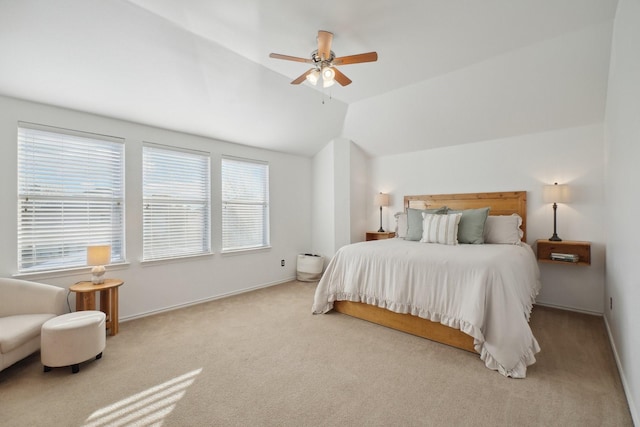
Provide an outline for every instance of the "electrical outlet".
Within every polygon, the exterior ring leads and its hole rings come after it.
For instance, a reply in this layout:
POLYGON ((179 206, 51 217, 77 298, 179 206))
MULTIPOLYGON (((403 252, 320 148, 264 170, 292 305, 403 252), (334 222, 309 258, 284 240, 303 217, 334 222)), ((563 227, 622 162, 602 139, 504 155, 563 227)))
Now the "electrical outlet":
POLYGON ((281 261, 281 266, 284 267, 285 265, 285 261, 283 258, 281 261))

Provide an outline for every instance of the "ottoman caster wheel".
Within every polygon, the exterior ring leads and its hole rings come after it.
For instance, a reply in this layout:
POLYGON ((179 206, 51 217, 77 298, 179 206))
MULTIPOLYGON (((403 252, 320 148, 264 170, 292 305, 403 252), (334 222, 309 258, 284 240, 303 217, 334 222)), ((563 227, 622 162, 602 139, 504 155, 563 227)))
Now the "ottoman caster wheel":
POLYGON ((79 372, 79 364, 73 364, 72 367, 72 373, 75 374, 79 372))
POLYGON ((45 364, 43 371, 45 372, 49 372, 53 369, 49 366, 46 366, 45 364))
POLYGON ((100 353, 96 356, 96 360, 101 359, 102 357, 102 352, 100 353))

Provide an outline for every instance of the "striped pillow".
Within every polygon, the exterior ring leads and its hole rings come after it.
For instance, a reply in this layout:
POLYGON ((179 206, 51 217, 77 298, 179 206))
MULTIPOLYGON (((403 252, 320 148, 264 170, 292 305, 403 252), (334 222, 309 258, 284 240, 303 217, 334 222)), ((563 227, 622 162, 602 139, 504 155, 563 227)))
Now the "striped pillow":
POLYGON ((427 243, 435 243, 451 245, 457 245, 458 241, 457 237, 458 231, 458 227, 462 214, 458 213, 443 215, 431 214, 423 213, 423 234, 420 242, 427 243))

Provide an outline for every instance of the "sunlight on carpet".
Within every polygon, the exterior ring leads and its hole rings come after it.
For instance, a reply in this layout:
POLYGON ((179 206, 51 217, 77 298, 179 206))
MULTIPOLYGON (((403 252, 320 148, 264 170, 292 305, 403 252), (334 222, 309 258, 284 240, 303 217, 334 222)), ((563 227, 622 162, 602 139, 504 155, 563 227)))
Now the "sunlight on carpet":
POLYGON ((161 425, 163 419, 170 414, 178 402, 185 394, 187 389, 195 380, 202 370, 201 368, 187 373, 119 401, 96 411, 87 418, 83 427, 116 426, 126 425, 131 426, 161 425))

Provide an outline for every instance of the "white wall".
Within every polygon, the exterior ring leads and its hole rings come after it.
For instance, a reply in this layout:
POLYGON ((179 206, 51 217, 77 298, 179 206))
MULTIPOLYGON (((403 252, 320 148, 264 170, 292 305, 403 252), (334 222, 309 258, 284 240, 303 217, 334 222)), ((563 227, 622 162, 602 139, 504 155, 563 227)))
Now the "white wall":
POLYGON ((351 220, 351 242, 357 242, 364 241, 367 228, 367 218, 369 211, 373 206, 373 196, 370 196, 374 190, 371 186, 369 171, 370 158, 363 150, 354 143, 350 143, 351 150, 350 151, 351 158, 350 169, 350 197, 351 207, 350 211, 351 215, 350 222, 351 220))
POLYGON ((334 142, 331 141, 313 157, 312 166, 313 176, 312 207, 312 252, 326 257, 325 264, 327 263, 329 258, 333 256, 335 249, 335 205, 334 182, 334 142))
MULTIPOLYGON (((0 96, 0 195, 2 202, 0 213, 0 276, 7 277, 17 274, 17 121, 25 121, 125 138, 126 186, 126 244, 127 266, 107 268, 107 277, 118 277, 126 281, 120 292, 120 318, 125 318, 289 280, 295 277, 296 254, 309 250, 311 242, 311 171, 311 158, 273 152, 103 117, 0 96), (143 140, 211 152, 212 198, 212 247, 214 255, 169 262, 141 264, 142 248, 142 233, 141 151, 143 140), (238 255, 220 255, 221 240, 220 159, 222 154, 268 161, 270 165, 270 188, 271 248, 238 255), (279 265, 282 258, 287 262, 284 268, 279 265)), ((88 268, 79 271, 24 277, 68 288, 71 284, 91 277, 88 268)))
POLYGON ((369 194, 370 183, 368 178, 369 158, 364 151, 348 140, 343 138, 338 138, 331 141, 319 152, 313 157, 312 240, 314 253, 325 256, 325 265, 340 247, 355 242, 364 240, 366 225, 367 201, 373 201, 373 195, 369 194))
POLYGON ((334 251, 341 247, 350 243, 351 225, 351 212, 350 214, 351 203, 350 199, 351 195, 350 177, 351 171, 351 145, 350 141, 342 138, 334 139, 334 180, 333 184, 334 188, 334 206, 335 210, 334 215, 335 220, 334 241, 334 251))
POLYGON ((640 426, 640 327, 640 277, 638 273, 640 230, 638 226, 638 213, 640 209, 640 193, 638 185, 640 178, 640 92, 640 4, 640 0, 620 0, 615 20, 605 125, 606 147, 606 206, 607 240, 605 301, 606 305, 605 316, 610 332, 621 375, 635 424, 640 426), (609 298, 612 298, 613 308, 609 310, 609 298))
MULTIPOLYGON (((384 214, 384 229, 395 229, 393 213, 403 210, 403 196, 408 195, 527 190, 527 241, 532 245, 536 240, 550 237, 553 231, 553 212, 551 206, 542 204, 542 186, 556 181, 561 184, 567 184, 571 187, 572 203, 558 206, 558 235, 565 240, 584 240, 592 242, 592 265, 588 267, 566 265, 544 264, 540 266, 543 288, 537 299, 538 303, 602 314, 603 308, 604 265, 603 194, 603 127, 599 124, 450 147, 433 149, 398 155, 378 157, 372 160, 371 179, 373 186, 392 195, 391 206, 384 214)), ((369 229, 378 229, 379 213, 371 210, 368 221, 369 229)))

